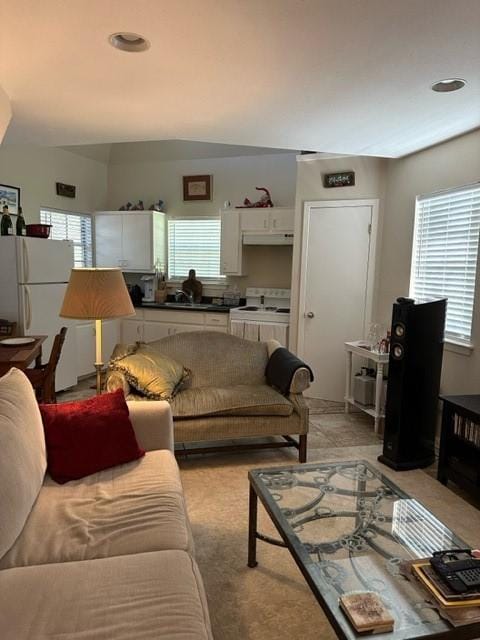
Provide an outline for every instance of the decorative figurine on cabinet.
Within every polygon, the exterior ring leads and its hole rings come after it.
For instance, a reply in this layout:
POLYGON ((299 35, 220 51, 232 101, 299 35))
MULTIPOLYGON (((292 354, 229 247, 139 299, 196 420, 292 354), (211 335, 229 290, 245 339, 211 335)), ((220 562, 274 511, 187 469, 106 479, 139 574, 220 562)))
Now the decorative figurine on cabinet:
POLYGON ((274 206, 271 197, 270 193, 268 189, 264 187, 256 187, 256 190, 263 191, 264 193, 258 201, 253 203, 246 197, 242 205, 235 207, 237 208, 268 208, 274 206))

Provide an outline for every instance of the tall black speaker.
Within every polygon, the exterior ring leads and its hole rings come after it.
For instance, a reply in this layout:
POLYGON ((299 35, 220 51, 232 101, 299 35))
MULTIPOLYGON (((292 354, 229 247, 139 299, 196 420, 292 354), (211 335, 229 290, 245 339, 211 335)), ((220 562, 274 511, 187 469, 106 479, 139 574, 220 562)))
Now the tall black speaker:
POLYGON ((433 463, 435 458, 434 447, 437 418, 438 397, 442 364, 446 305, 445 299, 419 304, 408 298, 399 298, 393 306, 388 380, 383 454, 378 457, 379 461, 396 470, 404 470, 424 467, 433 463))

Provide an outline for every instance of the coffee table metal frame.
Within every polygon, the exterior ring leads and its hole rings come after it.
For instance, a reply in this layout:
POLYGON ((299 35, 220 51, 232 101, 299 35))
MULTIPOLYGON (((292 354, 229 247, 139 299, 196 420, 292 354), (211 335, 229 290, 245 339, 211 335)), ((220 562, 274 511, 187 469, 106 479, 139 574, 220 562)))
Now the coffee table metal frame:
MULTIPOLYGON (((329 463, 306 464, 250 470, 248 475, 249 481, 248 567, 253 568, 257 566, 257 540, 289 549, 298 567, 337 635, 342 640, 354 640, 360 637, 350 625, 339 607, 334 610, 322 592, 321 586, 315 579, 312 569, 313 561, 308 550, 297 536, 295 532, 270 494, 268 488, 262 480, 262 474, 269 474, 289 472, 305 473, 310 469, 314 469, 329 465, 363 464, 370 470, 374 471, 385 485, 391 487, 399 498, 410 499, 410 497, 365 460, 358 460, 350 462, 341 461, 329 463), (258 498, 264 507, 281 538, 280 540, 258 532, 258 498)), ((401 630, 383 634, 375 634, 376 640, 412 640, 416 638, 442 640, 475 640, 480 638, 480 623, 454 627, 442 620, 438 623, 423 623, 419 625, 418 634, 414 636, 401 630)), ((459 538, 453 534, 458 549, 467 545, 459 538)))

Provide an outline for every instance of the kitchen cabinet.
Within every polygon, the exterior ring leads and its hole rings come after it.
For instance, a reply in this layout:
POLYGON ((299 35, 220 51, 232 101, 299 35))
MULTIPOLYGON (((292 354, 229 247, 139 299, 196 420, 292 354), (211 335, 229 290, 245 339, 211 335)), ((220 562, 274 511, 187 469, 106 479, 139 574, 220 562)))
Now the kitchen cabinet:
POLYGON ((241 232, 252 232, 259 233, 263 232, 267 233, 288 232, 293 233, 294 225, 294 209, 278 207, 272 208, 258 208, 247 210, 242 210, 240 214, 241 218, 240 225, 241 232))
MULTIPOLYGON (((89 375, 95 372, 95 322, 78 323, 76 327, 77 353, 77 377, 89 375)), ((118 320, 107 320, 102 322, 102 356, 103 362, 108 362, 113 351, 116 345, 120 340, 120 324, 118 320)))
POLYGON ((258 209, 247 210, 241 211, 241 231, 269 231, 269 213, 268 209, 256 208, 258 209))
POLYGON ((165 269, 166 262, 166 226, 165 213, 149 211, 121 212, 106 212, 96 212, 94 219, 95 223, 95 263, 97 267, 118 267, 127 272, 154 272, 156 264, 165 269))
POLYGON ((245 275, 243 272, 242 249, 242 235, 240 229, 240 213, 237 211, 221 211, 221 251, 220 270, 223 275, 245 275))
POLYGON ((137 341, 152 342, 182 332, 212 330, 227 333, 229 326, 229 314, 223 313, 175 310, 161 309, 143 309, 139 308, 134 319, 126 319, 122 321, 122 343, 133 343, 137 341))
POLYGON ((121 339, 122 343, 129 344, 144 340, 144 325, 143 321, 133 320, 123 320, 121 328, 121 339))
POLYGON ((295 213, 293 209, 287 209, 275 208, 270 211, 269 219, 270 227, 273 232, 281 231, 293 233, 294 225, 294 213, 295 213))

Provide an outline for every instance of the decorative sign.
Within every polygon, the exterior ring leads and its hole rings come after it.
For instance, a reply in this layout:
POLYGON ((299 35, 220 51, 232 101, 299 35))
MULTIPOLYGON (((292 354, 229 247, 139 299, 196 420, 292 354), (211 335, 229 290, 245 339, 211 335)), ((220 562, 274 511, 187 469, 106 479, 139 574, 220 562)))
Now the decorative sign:
POLYGON ((330 188, 351 186, 355 186, 355 173, 352 171, 343 171, 345 172, 340 172, 328 174, 324 174, 323 179, 325 188, 330 188))
POLYGON ((66 184, 58 182, 56 184, 56 194, 62 196, 70 198, 75 198, 76 196, 76 187, 73 185, 66 184))
POLYGON ((183 176, 183 197, 184 201, 211 200, 211 191, 212 175, 198 175, 196 176, 183 176))

